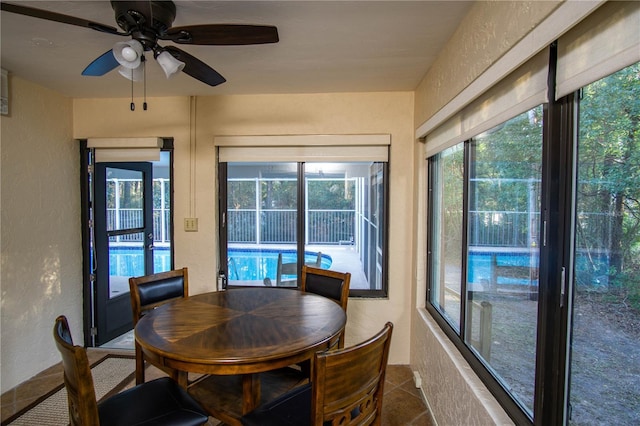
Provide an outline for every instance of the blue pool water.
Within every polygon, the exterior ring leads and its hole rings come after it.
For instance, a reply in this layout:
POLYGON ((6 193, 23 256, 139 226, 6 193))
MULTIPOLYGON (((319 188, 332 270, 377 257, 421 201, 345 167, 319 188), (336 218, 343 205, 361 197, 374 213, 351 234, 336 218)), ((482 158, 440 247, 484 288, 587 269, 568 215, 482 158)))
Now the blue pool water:
MULTIPOLYGON (((266 276, 275 281, 278 253, 282 250, 270 249, 230 249, 228 253, 229 261, 229 279, 246 281, 257 280, 262 281, 266 276)), ((538 253, 526 251, 517 252, 501 251, 480 251, 471 249, 469 259, 468 282, 481 284, 490 282, 492 256, 496 255, 496 260, 499 265, 526 266, 538 267, 539 262, 538 253)), ((607 286, 607 273, 609 266, 608 254, 604 253, 594 256, 588 256, 579 250, 576 254, 576 280, 578 285, 599 286, 607 286)), ((139 276, 144 274, 143 260, 137 249, 121 247, 111 249, 110 260, 110 275, 115 276, 139 276)), ((168 271, 171 267, 171 256, 168 248, 159 247, 154 250, 154 267, 156 272, 168 271)), ((498 277, 498 284, 513 285, 529 285, 529 281, 525 279, 498 277)), ((283 250, 283 262, 294 262, 296 257, 294 250, 283 250)), ((322 253, 321 267, 327 269, 331 266, 332 260, 330 256, 322 253)), ((305 255, 305 263, 316 262, 317 252, 307 251, 305 255)))
MULTIPOLYGON (((144 275, 144 261, 143 256, 139 248, 122 247, 114 248, 110 248, 110 276, 139 276, 144 275)), ((169 248, 159 247, 154 248, 154 272, 163 272, 171 269, 171 257, 169 248)))
MULTIPOLYGON (((275 280, 276 274, 278 253, 283 252, 283 263, 296 262, 296 250, 256 249, 229 249, 228 253, 229 263, 229 280, 262 280, 267 276, 275 280)), ((110 249, 110 276, 137 276, 144 275, 144 261, 139 249, 135 249, 124 247, 110 249)), ((159 247, 154 250, 154 272, 162 272, 170 269, 170 252, 168 248, 159 247)), ((322 253, 321 260, 321 268, 326 269, 330 267, 332 260, 330 256, 322 253)), ((317 258, 317 252, 305 251, 305 263, 314 263, 317 258)))
MULTIPOLYGON (((262 281, 266 276, 275 281, 276 277, 278 253, 283 253, 283 263, 296 262, 296 250, 258 249, 229 249, 228 254, 228 262, 229 280, 235 280, 246 281, 257 280, 262 281)), ((305 251, 304 263, 316 263, 318 252, 309 251, 305 251)), ((332 261, 331 257, 322 253, 320 267, 327 270, 331 265, 332 261)))
MULTIPOLYGON (((470 251, 468 266, 468 282, 481 284, 491 282, 491 265, 494 258, 497 265, 502 266, 506 266, 529 267, 538 268, 539 262, 539 257, 537 252, 531 252, 527 251, 523 252, 495 251, 474 251, 470 251)), ((497 276, 497 284, 512 285, 530 285, 529 279, 519 278, 512 278, 497 276)), ((534 280, 534 284, 537 284, 537 280, 534 280)))

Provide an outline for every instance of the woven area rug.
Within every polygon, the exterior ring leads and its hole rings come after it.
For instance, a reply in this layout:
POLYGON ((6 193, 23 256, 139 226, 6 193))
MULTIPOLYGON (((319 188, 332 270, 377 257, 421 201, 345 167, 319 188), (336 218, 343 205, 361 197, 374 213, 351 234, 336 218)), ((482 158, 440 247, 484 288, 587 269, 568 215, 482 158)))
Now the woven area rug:
MULTIPOLYGON (((47 395, 42 399, 6 421, 2 425, 22 426, 20 425, 31 426, 35 425, 42 426, 63 426, 69 424, 67 395, 63 384, 51 393, 47 395)), ((91 369, 93 377, 96 397, 99 401, 122 390, 135 379, 135 359, 131 357, 112 355, 108 355, 93 365, 91 369)))

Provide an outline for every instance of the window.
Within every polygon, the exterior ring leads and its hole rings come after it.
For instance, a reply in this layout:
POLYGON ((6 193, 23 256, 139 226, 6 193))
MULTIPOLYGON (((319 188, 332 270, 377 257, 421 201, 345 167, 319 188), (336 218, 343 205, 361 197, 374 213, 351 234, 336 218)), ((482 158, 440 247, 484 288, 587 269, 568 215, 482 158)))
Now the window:
POLYGON ((538 106, 429 157, 428 308, 517 424, 544 424, 636 424, 640 419, 637 407, 640 400, 640 180, 640 62, 584 87, 578 96, 571 95, 547 106, 538 106))
POLYGON ((459 144, 444 151, 433 158, 431 166, 432 174, 432 193, 431 204, 432 208, 431 235, 432 240, 430 246, 432 264, 430 268, 431 274, 431 303, 436 306, 456 331, 460 332, 462 281, 462 257, 463 237, 462 216, 463 212, 464 154, 463 145, 459 144))
POLYGON ((504 387, 510 389, 512 394, 530 414, 533 409, 537 320, 537 307, 539 256, 540 190, 542 149, 542 107, 537 107, 479 135, 466 143, 457 145, 435 156, 430 165, 432 172, 431 186, 434 223, 432 230, 431 302, 439 309, 469 347, 504 387), (465 148, 468 160, 464 161, 465 148))
POLYGON ((350 295, 355 296, 382 296, 386 294, 385 274, 386 250, 386 162, 372 161, 244 162, 231 161, 220 163, 221 209, 226 219, 221 221, 221 266, 230 286, 255 285, 278 286, 298 286, 297 278, 303 263, 323 268, 351 273, 350 295))

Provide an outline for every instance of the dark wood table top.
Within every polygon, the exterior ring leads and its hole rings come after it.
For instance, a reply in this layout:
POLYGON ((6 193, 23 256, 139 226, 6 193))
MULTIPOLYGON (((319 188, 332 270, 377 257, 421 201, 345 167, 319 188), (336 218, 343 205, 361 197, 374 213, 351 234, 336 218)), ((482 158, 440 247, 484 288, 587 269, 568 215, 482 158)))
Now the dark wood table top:
POLYGON ((135 337, 148 358, 154 363, 160 363, 180 371, 221 375, 258 373, 297 363, 312 358, 315 352, 327 348, 345 327, 346 315, 338 304, 324 297, 291 289, 249 287, 196 295, 164 305, 145 315, 138 323, 135 330, 135 337))

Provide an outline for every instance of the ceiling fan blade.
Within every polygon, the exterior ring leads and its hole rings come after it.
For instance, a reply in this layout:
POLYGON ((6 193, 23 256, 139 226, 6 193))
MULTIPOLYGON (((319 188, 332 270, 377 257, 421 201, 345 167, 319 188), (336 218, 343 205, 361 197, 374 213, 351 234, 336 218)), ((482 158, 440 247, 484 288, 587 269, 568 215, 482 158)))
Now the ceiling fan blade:
POLYGON ((119 64, 113 54, 112 50, 109 50, 97 58, 92 62, 83 70, 82 75, 87 76, 101 76, 109 72, 119 66, 119 64))
POLYGON ((51 21, 88 28, 99 31, 117 35, 126 35, 122 33, 119 33, 117 29, 103 24, 83 19, 54 12, 9 3, 1 2, 0 7, 2 11, 24 15, 51 21))
POLYGON ((168 46, 163 49, 168 52, 177 59, 185 63, 185 66, 182 71, 194 78, 211 86, 216 86, 226 81, 226 79, 216 71, 200 60, 180 49, 172 46, 168 46))
POLYGON ((211 24, 209 25, 196 25, 170 28, 162 38, 181 44, 210 45, 242 45, 275 43, 279 41, 278 32, 276 26, 258 25, 226 24, 211 24))

